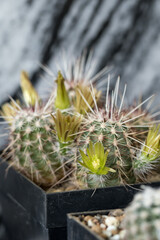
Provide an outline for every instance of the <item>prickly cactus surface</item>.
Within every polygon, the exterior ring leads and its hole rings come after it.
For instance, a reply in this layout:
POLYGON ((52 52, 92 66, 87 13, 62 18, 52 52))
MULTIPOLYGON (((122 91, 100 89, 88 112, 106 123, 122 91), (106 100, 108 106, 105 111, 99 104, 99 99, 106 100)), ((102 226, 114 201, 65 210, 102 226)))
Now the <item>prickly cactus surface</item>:
POLYGON ((133 201, 132 202, 125 212, 125 218, 124 225, 127 232, 127 234, 126 239, 135 240, 133 239, 142 240, 160 240, 160 189, 159 188, 158 190, 147 187, 144 192, 136 194, 133 201))
POLYGON ((42 115, 38 115, 37 113, 23 111, 22 113, 18 114, 12 124, 11 129, 11 135, 10 152, 13 165, 17 168, 22 171, 33 180, 41 185, 51 185, 55 183, 59 179, 64 175, 62 169, 56 170, 60 165, 59 156, 58 158, 57 148, 54 136, 52 132, 52 126, 49 119, 42 115))
MULTIPOLYGON (((98 119, 95 119, 95 116, 90 115, 90 119, 84 126, 83 132, 80 138, 80 144, 85 152, 87 148, 90 141, 93 143, 100 142, 103 144, 104 150, 109 152, 107 158, 106 166, 115 170, 115 172, 109 172, 104 179, 104 182, 101 178, 102 185, 114 185, 126 183, 134 183, 135 179, 134 174, 132 168, 132 159, 133 161, 132 152, 130 146, 130 141, 127 136, 128 134, 128 130, 126 126, 122 125, 120 121, 114 121, 108 120, 106 121, 98 119)), ((94 185, 91 180, 92 178, 92 174, 89 178, 88 184, 93 186, 94 185)))

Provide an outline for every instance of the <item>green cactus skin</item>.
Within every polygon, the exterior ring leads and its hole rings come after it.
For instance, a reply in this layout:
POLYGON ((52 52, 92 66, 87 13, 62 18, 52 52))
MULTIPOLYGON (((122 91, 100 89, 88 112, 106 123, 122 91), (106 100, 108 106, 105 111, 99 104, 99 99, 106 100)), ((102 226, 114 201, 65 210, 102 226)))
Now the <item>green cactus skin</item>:
POLYGON ((154 171, 156 171, 158 167, 160 158, 160 132, 159 134, 160 129, 160 125, 154 125, 149 129, 147 137, 145 143, 143 147, 139 153, 134 163, 134 169, 135 173, 143 177, 144 176, 148 174, 148 175, 154 171))
POLYGON ((64 170, 60 167, 62 163, 58 160, 62 158, 58 156, 58 149, 56 145, 54 134, 52 132, 52 126, 49 119, 40 114, 40 115, 34 112, 26 110, 28 111, 23 111, 17 115, 13 121, 11 128, 11 137, 10 135, 11 141, 10 146, 11 164, 13 165, 22 172, 35 182, 40 185, 45 186, 50 186, 56 183, 60 179, 64 176, 64 170))
POLYGON ((99 186, 110 186, 117 185, 125 183, 129 183, 130 184, 135 182, 135 178, 134 173, 132 169, 132 152, 130 146, 130 140, 127 138, 128 130, 126 126, 122 125, 120 121, 113 121, 109 120, 105 121, 102 118, 101 122, 99 118, 95 119, 95 115, 90 114, 90 119, 94 119, 89 122, 86 118, 86 124, 84 124, 84 129, 81 129, 82 133, 79 140, 79 144, 84 151, 86 150, 90 141, 93 143, 100 142, 103 144, 105 151, 110 150, 107 158, 107 162, 106 166, 116 170, 116 173, 110 172, 105 176, 101 177, 100 178, 99 184, 93 175, 88 174, 88 178, 84 177, 87 179, 89 187, 95 187, 94 183, 99 186))
POLYGON ((126 235, 126 239, 133 240, 137 239, 138 240, 159 240, 160 238, 160 189, 153 189, 149 187, 148 187, 146 188, 145 188, 144 192, 136 194, 134 198, 134 199, 130 205, 125 211, 125 215, 124 226, 127 232, 126 235))

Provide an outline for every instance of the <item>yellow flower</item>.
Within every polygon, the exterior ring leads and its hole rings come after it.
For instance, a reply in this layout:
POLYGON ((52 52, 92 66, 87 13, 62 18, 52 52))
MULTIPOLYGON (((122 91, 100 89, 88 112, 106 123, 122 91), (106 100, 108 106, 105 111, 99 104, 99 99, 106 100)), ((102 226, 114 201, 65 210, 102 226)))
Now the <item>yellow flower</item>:
POLYGON ((24 71, 22 71, 21 74, 21 87, 23 94, 24 99, 26 104, 31 106, 34 107, 36 103, 40 101, 40 99, 36 91, 32 85, 29 79, 28 74, 24 71))
POLYGON ((64 79, 61 73, 60 72, 59 70, 57 80, 56 79, 57 86, 57 95, 55 101, 55 108, 64 109, 69 108, 70 106, 70 102, 68 94, 65 87, 64 80, 64 79))
POLYGON ((159 131, 160 129, 160 125, 156 126, 156 125, 149 129, 149 130, 146 141, 145 145, 142 150, 141 155, 142 156, 140 156, 142 160, 151 161, 153 161, 160 157, 160 135, 159 131))
MULTIPOLYGON (((94 101, 93 97, 91 93, 91 89, 89 87, 81 85, 77 85, 77 87, 75 89, 75 95, 76 95, 73 101, 73 105, 74 105, 76 111, 79 113, 84 115, 85 113, 90 111, 90 108, 93 108, 95 104, 94 101)), ((100 97, 101 93, 102 92, 98 91, 94 88, 93 90, 93 94, 95 97, 95 101, 97 102, 100 97)))
POLYGON ((91 141, 90 140, 89 146, 87 149, 87 156, 81 149, 80 152, 82 159, 83 162, 79 162, 81 165, 90 170, 90 173, 93 173, 99 175, 106 175, 109 171, 111 172, 115 172, 115 170, 111 168, 104 166, 106 165, 107 157, 109 152, 108 151, 104 152, 104 148, 102 143, 100 142, 95 143, 93 147, 93 145, 91 141))
POLYGON ((58 109, 56 113, 56 116, 51 115, 53 119, 55 124, 55 128, 59 141, 59 142, 64 143, 68 143, 72 141, 73 141, 76 136, 77 131, 78 132, 82 119, 81 115, 80 117, 67 115, 63 115, 59 109, 58 109))

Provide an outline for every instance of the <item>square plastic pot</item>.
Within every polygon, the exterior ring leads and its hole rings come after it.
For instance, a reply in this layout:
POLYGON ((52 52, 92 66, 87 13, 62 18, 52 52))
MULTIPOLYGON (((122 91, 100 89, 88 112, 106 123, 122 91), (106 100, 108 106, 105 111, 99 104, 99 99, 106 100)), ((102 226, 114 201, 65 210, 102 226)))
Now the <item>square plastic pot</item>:
POLYGON ((103 215, 107 215, 108 214, 110 210, 102 210, 100 211, 95 211, 87 212, 75 213, 67 214, 67 239, 70 240, 105 240, 101 236, 94 232, 88 227, 80 221, 77 217, 81 215, 85 215, 84 216, 88 215, 93 216, 97 214, 103 215))
MULTIPOLYGON (((47 193, 28 179, 11 167, 8 171, 8 164, 4 162, 0 164, 0 191, 2 198, 6 198, 8 201, 1 200, 4 213, 6 212, 5 220, 7 227, 13 229, 11 226, 11 219, 10 208, 13 215, 14 214, 18 214, 13 228, 18 232, 22 231, 20 226, 23 224, 23 216, 29 227, 34 233, 36 240, 36 234, 41 232, 44 240, 52 239, 53 240, 65 240, 67 237, 67 213, 90 211, 108 209, 123 208, 132 200, 133 196, 138 190, 142 184, 132 185, 132 187, 124 186, 113 187, 94 189, 82 190, 66 192, 51 193, 47 193), (31 220, 35 223, 34 225, 31 220)), ((27 239, 32 240, 23 234, 23 238, 17 236, 16 240, 23 240, 27 239)), ((148 184, 154 187, 160 186, 160 182, 155 182, 157 183, 148 184)))

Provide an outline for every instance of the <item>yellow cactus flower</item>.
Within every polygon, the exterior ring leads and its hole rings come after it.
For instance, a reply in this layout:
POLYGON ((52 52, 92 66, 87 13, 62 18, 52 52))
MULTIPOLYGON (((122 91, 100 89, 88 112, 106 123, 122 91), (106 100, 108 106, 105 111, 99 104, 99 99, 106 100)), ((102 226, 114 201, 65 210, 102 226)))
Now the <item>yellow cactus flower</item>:
MULTIPOLYGON (((85 113, 90 111, 90 108, 93 108, 95 104, 94 101, 93 96, 92 96, 90 88, 86 86, 81 85, 77 85, 76 90, 75 88, 76 95, 73 101, 73 105, 74 105, 76 111, 79 113, 84 115, 85 113)), ((98 91, 94 88, 94 93, 93 93, 95 97, 96 103, 99 100, 101 93, 102 92, 98 91)))
POLYGON ((106 175, 109 171, 111 172, 115 172, 115 170, 111 168, 104 166, 106 165, 107 157, 109 152, 108 151, 104 152, 104 148, 102 143, 100 142, 95 143, 93 147, 93 144, 90 140, 89 146, 87 149, 87 156, 81 149, 80 152, 82 159, 83 162, 78 161, 81 165, 90 170, 90 174, 91 173, 99 175, 106 175))
POLYGON ((34 107, 36 103, 40 101, 40 99, 36 91, 30 81, 28 75, 25 71, 22 71, 21 74, 21 87, 23 94, 24 99, 26 104, 31 106, 34 107))
POLYGON ((153 161, 160 157, 160 125, 156 126, 156 125, 149 129, 149 130, 146 141, 145 145, 142 150, 141 155, 141 160, 149 161, 153 161))
POLYGON ((64 109, 69 108, 70 106, 70 102, 68 94, 65 87, 64 81, 65 81, 60 71, 58 73, 57 81, 56 79, 57 87, 57 95, 55 101, 55 108, 64 109))
POLYGON ((67 115, 63 115, 59 109, 58 109, 56 113, 56 116, 51 115, 54 121, 55 125, 55 129, 60 143, 68 143, 73 141, 75 137, 77 132, 78 132, 82 119, 81 115, 80 117, 67 115))

